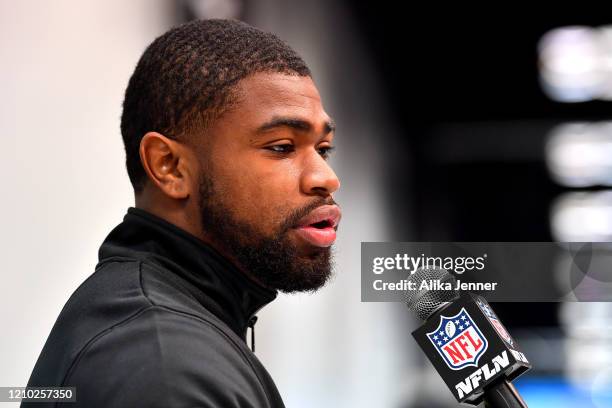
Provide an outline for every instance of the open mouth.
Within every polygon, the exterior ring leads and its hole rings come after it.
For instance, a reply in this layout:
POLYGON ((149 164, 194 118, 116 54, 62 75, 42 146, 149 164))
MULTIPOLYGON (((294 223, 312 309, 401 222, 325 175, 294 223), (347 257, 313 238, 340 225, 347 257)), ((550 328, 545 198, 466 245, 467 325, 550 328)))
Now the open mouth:
POLYGON ((325 228, 332 227, 332 222, 328 220, 324 220, 320 221, 309 225, 311 226, 318 229, 323 229, 325 228))
POLYGON ((295 230, 309 245, 320 247, 328 247, 332 245, 336 238, 336 231, 341 215, 339 207, 335 205, 325 205, 315 209, 301 220, 295 230))

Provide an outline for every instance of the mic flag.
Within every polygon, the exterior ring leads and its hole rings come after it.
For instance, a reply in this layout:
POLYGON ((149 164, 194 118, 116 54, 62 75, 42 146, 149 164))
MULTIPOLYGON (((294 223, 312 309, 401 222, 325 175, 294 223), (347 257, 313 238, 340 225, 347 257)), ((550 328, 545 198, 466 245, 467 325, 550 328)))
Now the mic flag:
POLYGON ((480 404, 484 397, 485 387, 503 378, 510 381, 530 369, 531 365, 484 298, 473 293, 466 293, 430 315, 423 325, 412 333, 415 339, 455 397, 458 402, 474 405, 480 404))

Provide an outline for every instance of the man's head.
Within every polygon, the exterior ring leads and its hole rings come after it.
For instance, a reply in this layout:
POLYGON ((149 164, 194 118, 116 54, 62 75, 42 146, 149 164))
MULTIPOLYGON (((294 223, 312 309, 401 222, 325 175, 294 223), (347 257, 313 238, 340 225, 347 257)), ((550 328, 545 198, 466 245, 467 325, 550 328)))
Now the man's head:
POLYGON ((339 188, 339 181, 326 160, 332 144, 334 125, 323 109, 319 94, 302 59, 288 46, 276 37, 237 21, 207 20, 189 23, 171 30, 154 41, 143 54, 127 88, 121 125, 126 151, 128 173, 136 194, 136 205, 163 217, 192 233, 219 250, 247 274, 264 285, 287 292, 316 289, 324 284, 330 275, 330 246, 335 238, 339 212, 332 199, 332 193, 339 188))

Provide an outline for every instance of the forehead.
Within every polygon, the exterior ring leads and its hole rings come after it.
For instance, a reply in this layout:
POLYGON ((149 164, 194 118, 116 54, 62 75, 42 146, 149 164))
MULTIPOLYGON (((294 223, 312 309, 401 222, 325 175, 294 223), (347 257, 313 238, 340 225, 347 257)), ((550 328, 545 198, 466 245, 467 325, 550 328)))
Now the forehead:
POLYGON ((312 79, 308 77, 278 73, 256 73, 240 81, 235 88, 237 99, 233 111, 244 119, 254 122, 262 122, 268 120, 272 117, 290 115, 312 122, 315 126, 330 119, 324 111, 319 93, 312 79))

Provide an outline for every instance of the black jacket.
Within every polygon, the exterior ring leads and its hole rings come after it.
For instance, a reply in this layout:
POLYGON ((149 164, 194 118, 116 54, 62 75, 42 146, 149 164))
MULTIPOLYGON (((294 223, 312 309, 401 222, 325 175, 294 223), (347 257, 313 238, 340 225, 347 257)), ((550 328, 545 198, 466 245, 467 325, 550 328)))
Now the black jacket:
POLYGON ((215 251, 187 232, 141 209, 129 208, 123 222, 110 233, 99 249, 99 262, 94 273, 75 291, 60 313, 31 375, 28 386, 75 386, 77 403, 22 403, 23 408, 29 406, 40 408, 53 406, 80 407, 284 407, 281 398, 270 376, 246 344, 247 326, 257 311, 276 297, 276 292, 262 287, 246 277, 215 251))

